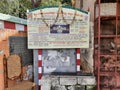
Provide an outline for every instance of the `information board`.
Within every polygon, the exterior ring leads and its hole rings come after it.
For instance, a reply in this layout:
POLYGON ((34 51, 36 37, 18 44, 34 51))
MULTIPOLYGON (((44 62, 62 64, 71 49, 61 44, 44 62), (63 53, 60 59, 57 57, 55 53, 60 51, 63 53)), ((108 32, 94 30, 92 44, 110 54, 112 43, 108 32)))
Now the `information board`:
POLYGON ((28 48, 31 49, 36 49, 40 48, 44 49, 55 48, 88 48, 89 46, 89 12, 86 12, 82 10, 75 9, 63 7, 48 7, 50 8, 45 8, 31 11, 27 13, 28 21, 28 48))

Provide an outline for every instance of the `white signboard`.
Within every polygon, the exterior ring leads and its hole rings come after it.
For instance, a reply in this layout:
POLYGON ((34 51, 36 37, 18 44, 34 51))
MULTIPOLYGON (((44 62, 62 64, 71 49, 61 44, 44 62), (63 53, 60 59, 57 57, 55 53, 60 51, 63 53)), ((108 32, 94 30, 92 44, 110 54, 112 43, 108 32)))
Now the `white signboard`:
POLYGON ((32 11, 27 14, 28 20, 28 48, 31 49, 36 49, 40 48, 44 49, 55 48, 88 48, 89 46, 89 13, 84 11, 75 9, 60 7, 53 7, 51 8, 46 8, 40 9, 33 11, 32 11))

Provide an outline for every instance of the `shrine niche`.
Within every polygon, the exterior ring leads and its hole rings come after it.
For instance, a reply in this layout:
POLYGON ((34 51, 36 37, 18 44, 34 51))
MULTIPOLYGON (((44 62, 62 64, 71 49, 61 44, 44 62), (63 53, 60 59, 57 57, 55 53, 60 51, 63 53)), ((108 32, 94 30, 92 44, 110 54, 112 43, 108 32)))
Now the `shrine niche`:
POLYGON ((42 61, 38 61, 38 62, 40 66, 40 73, 43 72, 44 74, 48 73, 76 73, 76 74, 81 72, 81 63, 80 58, 81 60, 80 53, 80 48, 89 48, 89 19, 90 15, 89 12, 85 11, 84 11, 81 9, 74 8, 68 7, 58 6, 60 7, 47 7, 36 9, 30 10, 27 12, 28 38, 28 49, 42 49, 42 55, 39 57, 42 57, 42 60, 41 58, 37 59, 42 61), (78 48, 78 53, 77 51, 78 48), (42 66, 41 64, 42 62, 42 66))
MULTIPOLYGON (((63 79, 62 76, 73 76, 72 80, 75 81, 70 83, 78 84, 79 83, 75 83, 79 80, 76 78, 82 78, 79 76, 84 75, 88 75, 90 76, 93 71, 93 64, 88 64, 93 60, 91 56, 90 55, 89 50, 81 50, 84 49, 89 48, 90 39, 89 32, 90 27, 89 24, 90 24, 89 19, 89 12, 80 9, 69 7, 64 7, 60 6, 58 7, 46 7, 34 9, 27 12, 28 22, 28 49, 34 49, 34 71, 35 69, 34 78, 35 82, 37 83, 41 90, 46 90, 51 87, 51 86, 47 88, 43 86, 47 84, 44 84, 44 80, 43 78, 47 76, 50 78, 50 79, 46 81, 49 82, 49 80, 51 80, 51 77, 58 78, 59 78, 58 82, 61 82, 60 78, 63 79), (87 54, 87 59, 86 56, 86 52, 87 54)), ((45 78, 45 82, 46 80, 48 78, 45 78)), ((51 83, 49 83, 49 84, 53 83, 50 81, 51 83)))

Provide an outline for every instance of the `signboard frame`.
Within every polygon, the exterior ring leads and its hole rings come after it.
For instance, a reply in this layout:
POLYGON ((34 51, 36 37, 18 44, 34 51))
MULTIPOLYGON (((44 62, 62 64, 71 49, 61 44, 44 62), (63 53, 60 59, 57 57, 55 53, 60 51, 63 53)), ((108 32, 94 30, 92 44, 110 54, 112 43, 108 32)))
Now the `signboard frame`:
MULTIPOLYGON (((62 57, 63 57, 63 60, 65 56, 70 57, 69 60, 75 63, 71 63, 70 61, 71 66, 70 64, 66 69, 65 71, 61 71, 61 69, 65 69, 66 68, 61 66, 55 67, 55 65, 51 65, 50 63, 50 67, 53 66, 53 69, 52 67, 50 71, 50 68, 46 69, 46 71, 45 72, 45 68, 47 68, 47 65, 48 65, 49 68, 49 62, 46 61, 46 62, 43 61, 46 60, 42 58, 47 58, 50 60, 49 58, 53 58, 53 57, 49 57, 50 56, 52 56, 50 55, 49 56, 47 55, 49 54, 44 53, 44 50, 42 49, 38 49, 37 51, 38 55, 37 53, 38 57, 38 73, 39 77, 42 77, 42 75, 78 75, 79 74, 80 76, 81 72, 81 65, 80 67, 81 61, 80 62, 81 57, 80 52, 80 48, 76 48, 78 49, 71 49, 73 50, 69 49, 59 49, 60 50, 56 49, 52 50, 54 49, 50 49, 54 52, 55 51, 56 53, 56 50, 61 53, 61 50, 64 52, 62 52, 62 56, 61 55, 60 57, 62 57), (66 70, 70 70, 68 69, 72 68, 72 71, 66 71, 66 70), (63 51, 63 50, 69 51, 68 52, 63 51), (72 64, 76 64, 74 65, 71 67, 72 64), (63 54, 67 53, 67 55, 65 55, 63 54), (72 55, 73 56, 70 55, 71 53, 72 55), (60 69, 57 68, 62 68, 60 69), (45 57, 47 56, 48 56, 48 57, 45 57), (74 57, 74 61, 73 59, 74 57), (47 63, 45 64, 43 63, 45 63, 47 63)), ((48 49, 45 50, 50 51, 50 53, 51 54, 52 54, 50 50, 48 49)), ((55 57, 56 60, 56 56, 58 57, 58 55, 54 55, 55 57)), ((54 63, 56 63, 55 61, 54 63)))

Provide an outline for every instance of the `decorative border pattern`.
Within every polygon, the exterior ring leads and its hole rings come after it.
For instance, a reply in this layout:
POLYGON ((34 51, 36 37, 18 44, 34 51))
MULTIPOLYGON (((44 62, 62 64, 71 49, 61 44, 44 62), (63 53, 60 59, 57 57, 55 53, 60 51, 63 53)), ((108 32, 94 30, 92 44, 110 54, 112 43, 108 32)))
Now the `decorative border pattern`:
POLYGON ((80 73, 80 62, 81 64, 80 59, 80 48, 77 48, 76 50, 77 58, 76 63, 77 69, 77 73, 80 73))
POLYGON ((42 72, 42 49, 39 49, 38 52, 38 80, 39 90, 41 89, 41 84, 42 72))
POLYGON ((0 29, 11 29, 19 31, 27 31, 27 25, 21 24, 16 23, 7 21, 1 21, 0 19, 0 29))

